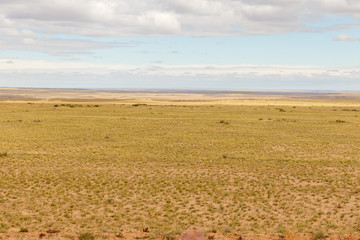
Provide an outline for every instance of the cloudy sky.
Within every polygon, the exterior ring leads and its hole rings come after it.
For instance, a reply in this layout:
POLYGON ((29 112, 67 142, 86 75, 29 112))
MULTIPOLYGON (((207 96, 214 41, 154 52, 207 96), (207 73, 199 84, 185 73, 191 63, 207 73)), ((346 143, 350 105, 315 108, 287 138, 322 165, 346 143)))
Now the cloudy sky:
POLYGON ((355 0, 0 0, 0 87, 60 87, 83 88, 212 88, 255 89, 302 89, 325 90, 360 90, 360 0, 355 0))

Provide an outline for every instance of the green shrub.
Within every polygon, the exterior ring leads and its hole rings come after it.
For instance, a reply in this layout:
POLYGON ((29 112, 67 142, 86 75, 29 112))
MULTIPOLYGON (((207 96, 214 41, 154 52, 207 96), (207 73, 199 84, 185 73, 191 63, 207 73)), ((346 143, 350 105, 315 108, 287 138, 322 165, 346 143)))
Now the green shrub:
POLYGON ((339 123, 345 123, 345 121, 343 120, 337 120, 334 122, 339 123))
POLYGON ((287 231, 287 230, 284 226, 280 224, 280 226, 279 224, 276 231, 278 232, 276 233, 286 233, 287 231))
POLYGON ((78 237, 79 240, 94 240, 95 238, 93 235, 93 234, 87 232, 85 233, 81 233, 78 237))
POLYGON ((25 232, 29 232, 27 228, 20 228, 20 231, 18 231, 24 233, 25 232))
POLYGON ((7 231, 8 227, 6 224, 2 223, 0 225, 0 233, 5 233, 7 231))
POLYGON ((360 219, 359 222, 354 226, 354 230, 357 232, 360 232, 360 219))
POLYGON ((0 157, 7 157, 8 155, 8 153, 6 152, 0 152, 0 157))
POLYGON ((322 230, 318 230, 320 231, 315 232, 311 239, 312 240, 318 240, 325 239, 327 237, 323 231, 322 230))

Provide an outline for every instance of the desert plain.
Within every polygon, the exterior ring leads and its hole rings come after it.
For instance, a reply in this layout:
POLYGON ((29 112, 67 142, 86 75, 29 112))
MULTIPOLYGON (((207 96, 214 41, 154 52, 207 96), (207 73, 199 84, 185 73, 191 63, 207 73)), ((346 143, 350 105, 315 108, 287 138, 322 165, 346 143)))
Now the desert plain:
POLYGON ((171 239, 192 228, 201 229, 205 234, 215 230, 224 238, 237 239, 240 234, 249 239, 256 239, 259 234, 293 236, 288 233, 308 234, 323 233, 319 238, 329 236, 344 236, 356 240, 360 231, 360 101, 357 94, 277 94, 207 93, 126 93, 116 98, 116 92, 98 98, 95 92, 84 96, 74 90, 65 96, 57 91, 44 90, 31 94, 32 89, 22 90, 26 93, 20 97, 18 89, 1 89, 0 98, 0 239, 37 239, 43 231, 45 239, 78 239, 79 233, 90 233, 98 239, 108 239, 127 236, 138 239, 166 238, 171 239), (61 234, 54 237, 47 233, 50 229, 61 234))

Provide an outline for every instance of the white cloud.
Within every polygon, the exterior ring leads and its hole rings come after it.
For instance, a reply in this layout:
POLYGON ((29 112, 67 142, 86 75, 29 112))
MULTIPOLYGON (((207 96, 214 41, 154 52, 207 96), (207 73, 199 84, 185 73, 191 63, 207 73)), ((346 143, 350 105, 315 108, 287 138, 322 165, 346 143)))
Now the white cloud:
POLYGON ((349 41, 347 42, 351 41, 355 41, 356 39, 351 35, 343 34, 339 34, 338 36, 333 39, 336 41, 349 41))
POLYGON ((77 55, 92 54, 91 50, 100 49, 107 49, 117 47, 133 47, 137 46, 140 42, 125 42, 107 42, 92 40, 82 39, 60 38, 56 38, 46 35, 40 35, 36 34, 32 31, 28 30, 19 30, 15 28, 0 28, 0 35, 2 44, 0 44, 0 50, 10 50, 8 49, 17 50, 30 50, 44 52, 54 56, 64 56, 77 55))
POLYGON ((23 41, 24 44, 29 45, 35 45, 36 43, 36 41, 32 38, 25 38, 23 41))
POLYGON ((0 14, 0 26, 3 27, 8 27, 12 25, 12 22, 2 14, 0 14))
POLYGON ((15 37, 35 37, 36 35, 35 33, 29 30, 19 30, 15 28, 2 28, 1 33, 6 36, 15 37))
POLYGON ((79 61, 75 58, 62 62, 39 60, 26 60, 9 56, 0 58, 0 86, 39 87, 47 87, 112 88, 137 88, 141 86, 145 88, 224 88, 299 89, 360 89, 360 71, 358 66, 350 67, 335 67, 279 65, 258 65, 252 64, 230 65, 209 65, 199 64, 177 65, 167 65, 160 62, 144 65, 109 64, 87 63, 79 61))
POLYGON ((250 65, 224 66, 190 65, 176 66, 152 65, 141 66, 121 65, 111 65, 113 66, 85 64, 78 62, 67 63, 63 65, 54 63, 44 62, 31 63, 34 67, 30 68, 24 67, 30 63, 14 60, 12 64, 0 61, 0 86, 17 87, 42 87, 113 88, 155 88, 243 88, 254 89, 258 88, 263 89, 298 89, 351 90, 360 88, 360 84, 358 80, 360 76, 360 72, 357 68, 335 69, 339 71, 328 71, 333 69, 309 66, 272 66, 250 65))
MULTIPOLYGON (((359 28, 360 24, 346 24, 322 27, 306 27, 306 21, 319 21, 325 16, 349 16, 360 21, 360 1, 356 0, 202 0, 90 0, 31 0, 14 0, 10 1, 0 1, 0 49, 31 50, 45 52, 54 55, 88 54, 95 49, 103 49, 121 46, 128 46, 134 44, 115 44, 92 39, 99 37, 122 37, 172 35, 201 36, 221 36, 282 33, 301 31, 325 31, 337 29, 359 28), (71 39, 57 39, 55 34, 79 36, 92 38, 71 39)), ((351 39, 339 36, 335 40, 351 39)))
POLYGON ((322 11, 329 14, 344 15, 348 15, 352 16, 357 19, 360 20, 360 2, 357 0, 318 0, 314 2, 316 2, 316 6, 322 11))
POLYGON ((92 74, 97 75, 110 74, 114 72, 131 73, 136 75, 159 76, 167 76, 180 77, 186 75, 190 75, 195 76, 199 75, 216 76, 237 76, 235 77, 251 76, 260 78, 264 76, 268 76, 287 77, 291 79, 295 77, 312 78, 321 75, 325 75, 329 77, 360 79, 360 71, 358 67, 344 67, 334 68, 315 66, 310 66, 266 65, 243 64, 239 65, 204 65, 200 64, 178 65, 168 65, 158 62, 148 65, 105 64, 87 63, 74 61, 72 62, 55 62, 39 60, 26 60, 10 58, 3 58, 0 62, 0 71, 9 73, 20 72, 24 73, 43 72, 54 74, 61 72, 71 73, 92 74), (4 64, 8 61, 12 61, 14 64, 4 64))
POLYGON ((138 17, 138 21, 140 25, 139 27, 144 29, 145 33, 147 30, 150 34, 155 31, 165 34, 176 34, 180 33, 180 29, 181 27, 179 22, 176 17, 177 16, 172 13, 162 12, 151 11, 153 12, 148 12, 138 17))
POLYGON ((304 22, 309 16, 316 16, 319 20, 323 16, 339 16, 348 15, 360 20, 360 2, 356 0, 230 0, 166 0, 130 0, 55 0, 51 1, 39 0, 14 0, 10 1, 0 1, 0 26, 12 26, 18 29, 28 29, 37 30, 47 33, 55 33, 102 37, 107 36, 119 37, 126 36, 157 35, 171 35, 175 34, 196 36, 219 35, 278 33, 296 31, 302 29, 304 22))

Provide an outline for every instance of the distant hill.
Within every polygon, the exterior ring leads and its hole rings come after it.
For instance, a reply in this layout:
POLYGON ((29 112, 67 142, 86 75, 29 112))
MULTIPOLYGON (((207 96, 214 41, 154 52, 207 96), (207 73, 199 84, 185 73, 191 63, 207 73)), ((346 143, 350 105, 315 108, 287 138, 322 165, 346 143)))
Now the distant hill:
POLYGON ((307 99, 340 100, 360 100, 360 91, 344 91, 290 90, 250 90, 196 89, 77 89, 43 88, 0 88, 0 99, 112 99, 117 100, 126 99, 142 99, 165 100, 218 100, 241 99, 307 99))

